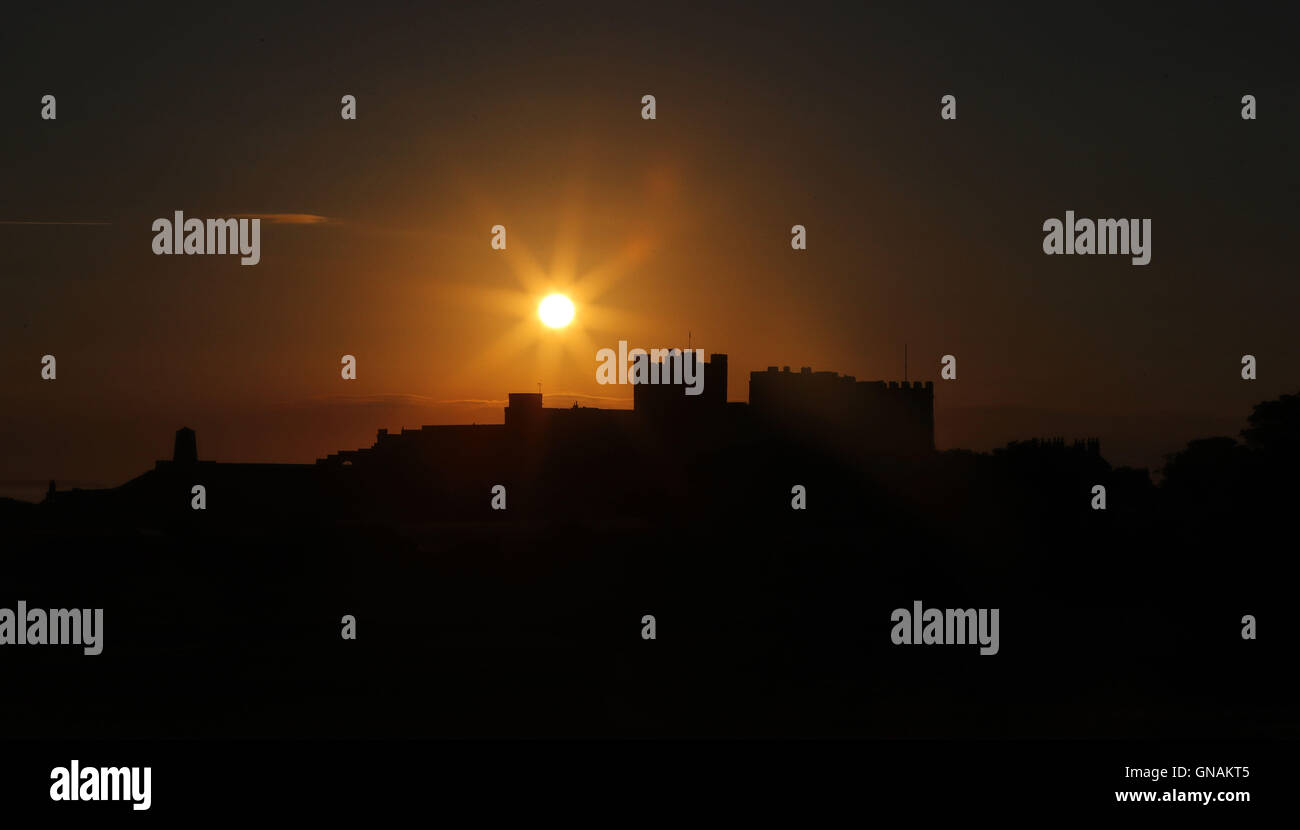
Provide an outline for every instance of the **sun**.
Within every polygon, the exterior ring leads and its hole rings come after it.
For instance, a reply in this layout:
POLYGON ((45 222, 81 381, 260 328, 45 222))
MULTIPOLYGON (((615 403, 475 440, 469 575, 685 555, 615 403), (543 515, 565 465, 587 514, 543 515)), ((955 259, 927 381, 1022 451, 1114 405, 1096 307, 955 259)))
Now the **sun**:
POLYGON ((552 294, 545 297, 538 306, 538 315, 542 322, 549 327, 558 329, 566 326, 573 320, 575 309, 571 300, 563 294, 552 294))

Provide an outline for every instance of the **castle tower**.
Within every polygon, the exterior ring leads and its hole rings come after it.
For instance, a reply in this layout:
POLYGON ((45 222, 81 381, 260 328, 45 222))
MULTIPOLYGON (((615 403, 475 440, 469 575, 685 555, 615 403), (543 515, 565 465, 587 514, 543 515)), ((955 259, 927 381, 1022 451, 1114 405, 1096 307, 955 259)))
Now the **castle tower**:
POLYGON ((515 429, 533 427, 541 424, 543 419, 543 401, 541 393, 508 393, 508 405, 504 411, 504 422, 507 428, 515 429))

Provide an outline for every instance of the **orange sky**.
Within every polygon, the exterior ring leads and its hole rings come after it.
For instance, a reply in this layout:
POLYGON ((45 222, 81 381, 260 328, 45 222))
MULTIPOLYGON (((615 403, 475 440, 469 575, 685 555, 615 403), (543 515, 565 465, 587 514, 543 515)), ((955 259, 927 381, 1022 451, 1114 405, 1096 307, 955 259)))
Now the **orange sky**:
MULTIPOLYGON (((134 42, 109 47, 89 20, 48 52, 31 48, 5 90, 19 101, 59 92, 59 121, 44 123, 21 107, 6 117, 0 221, 104 221, 107 225, 0 225, 7 298, 0 311, 0 443, 7 489, 48 478, 118 483, 170 452, 171 431, 183 424, 197 428, 201 456, 226 460, 302 461, 371 442, 377 427, 499 419, 507 392, 543 389, 552 404, 627 405, 631 389, 597 385, 595 353, 600 347, 697 345, 730 354, 730 398, 746 400, 748 372, 773 364, 832 369, 866 379, 900 379, 906 342, 911 379, 937 379, 940 355, 957 355, 960 378, 937 389, 939 445, 985 448, 1019 436, 1098 434, 1129 463, 1148 463, 1201 433, 1235 430, 1252 403, 1294 389, 1299 351, 1290 320, 1300 296, 1286 241, 1293 232, 1295 164, 1282 142, 1284 117, 1243 127, 1232 105, 1244 82, 1268 94, 1270 51, 1224 76, 1190 72, 1166 83, 1153 57, 1121 39, 1107 64, 1085 49, 1090 30, 1067 36, 1053 56, 984 18, 926 22, 927 39, 901 19, 791 19, 758 8, 754 24, 701 10, 688 27, 630 11, 592 18, 588 28, 557 30, 540 18, 451 10, 421 21, 375 16, 300 38, 301 19, 269 17, 251 33, 150 22, 134 42), (261 263, 245 268, 233 257, 153 256, 149 223, 178 209, 193 217, 272 215, 329 218, 263 223, 261 263), (1136 269, 1124 258, 1043 256, 1040 225, 1070 208, 1082 215, 1153 217, 1153 264, 1136 269), (546 330, 536 318, 536 303, 551 290, 570 294, 578 309, 570 329, 546 330), (958 122, 939 121, 938 97, 960 78, 958 122), (1259 355, 1261 380, 1243 384, 1237 370, 1242 353, 1259 355), (1075 74, 1016 70, 1031 55, 1042 66, 1084 66, 1075 74), (358 121, 337 117, 341 93, 358 96, 358 121), (790 225, 808 227, 808 251, 790 250, 790 225), (58 356, 58 381, 40 380, 40 357, 58 356), (69 69, 72 52, 103 67, 91 76, 69 69), (658 120, 640 120, 643 93, 657 95, 658 120), (341 355, 358 357, 358 380, 340 379, 341 355), (492 251, 490 227, 507 226, 508 250, 492 251)), ((1208 59, 1191 51, 1173 56, 1194 68, 1208 59)))

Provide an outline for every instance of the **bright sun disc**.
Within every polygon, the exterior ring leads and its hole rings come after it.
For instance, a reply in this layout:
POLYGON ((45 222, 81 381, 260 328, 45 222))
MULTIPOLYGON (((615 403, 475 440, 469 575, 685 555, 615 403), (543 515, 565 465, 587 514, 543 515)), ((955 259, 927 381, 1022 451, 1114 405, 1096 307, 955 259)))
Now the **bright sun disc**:
POLYGON ((543 299, 538 308, 538 315, 542 322, 553 328, 561 328, 569 324, 574 316, 574 305, 567 297, 561 294, 551 294, 543 299))

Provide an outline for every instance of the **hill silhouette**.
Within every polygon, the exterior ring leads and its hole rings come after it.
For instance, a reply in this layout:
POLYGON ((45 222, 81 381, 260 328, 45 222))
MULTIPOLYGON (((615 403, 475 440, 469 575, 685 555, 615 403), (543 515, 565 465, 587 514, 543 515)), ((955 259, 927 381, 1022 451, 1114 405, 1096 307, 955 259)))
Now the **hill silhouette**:
POLYGON ((1008 736, 1296 735, 1296 723, 1282 646, 1295 537, 1287 509, 1295 502, 1299 396, 1257 404, 1241 437, 1197 440, 1169 459, 1158 487, 1144 470, 1110 467, 1095 440, 1032 439, 989 453, 933 450, 933 388, 773 369, 752 376, 750 403, 672 400, 672 386, 640 392, 635 410, 544 409, 540 395, 512 395, 504 424, 380 432, 374 445, 301 465, 221 464, 200 460, 201 437, 181 429, 173 458, 112 491, 53 491, 42 505, 0 504, 5 520, 4 603, 105 609, 105 648, 98 658, 53 648, 18 648, 5 655, 24 683, 4 685, 0 734, 124 737, 191 735, 717 735, 1008 736), (918 601, 936 607, 1001 609, 1003 648, 994 658, 968 648, 899 647, 890 643, 890 612, 918 601), (1269 622, 1258 642, 1239 637, 1245 613, 1269 622), (342 616, 356 617, 357 639, 340 638, 342 616), (657 618, 656 639, 640 636, 646 614, 657 618), (192 510, 195 484, 205 486, 206 509, 192 510), (1096 485, 1106 487, 1106 509, 1092 508, 1096 485), (505 487, 505 509, 492 508, 496 485, 505 487), (805 489, 805 509, 792 509, 795 486, 805 489))

